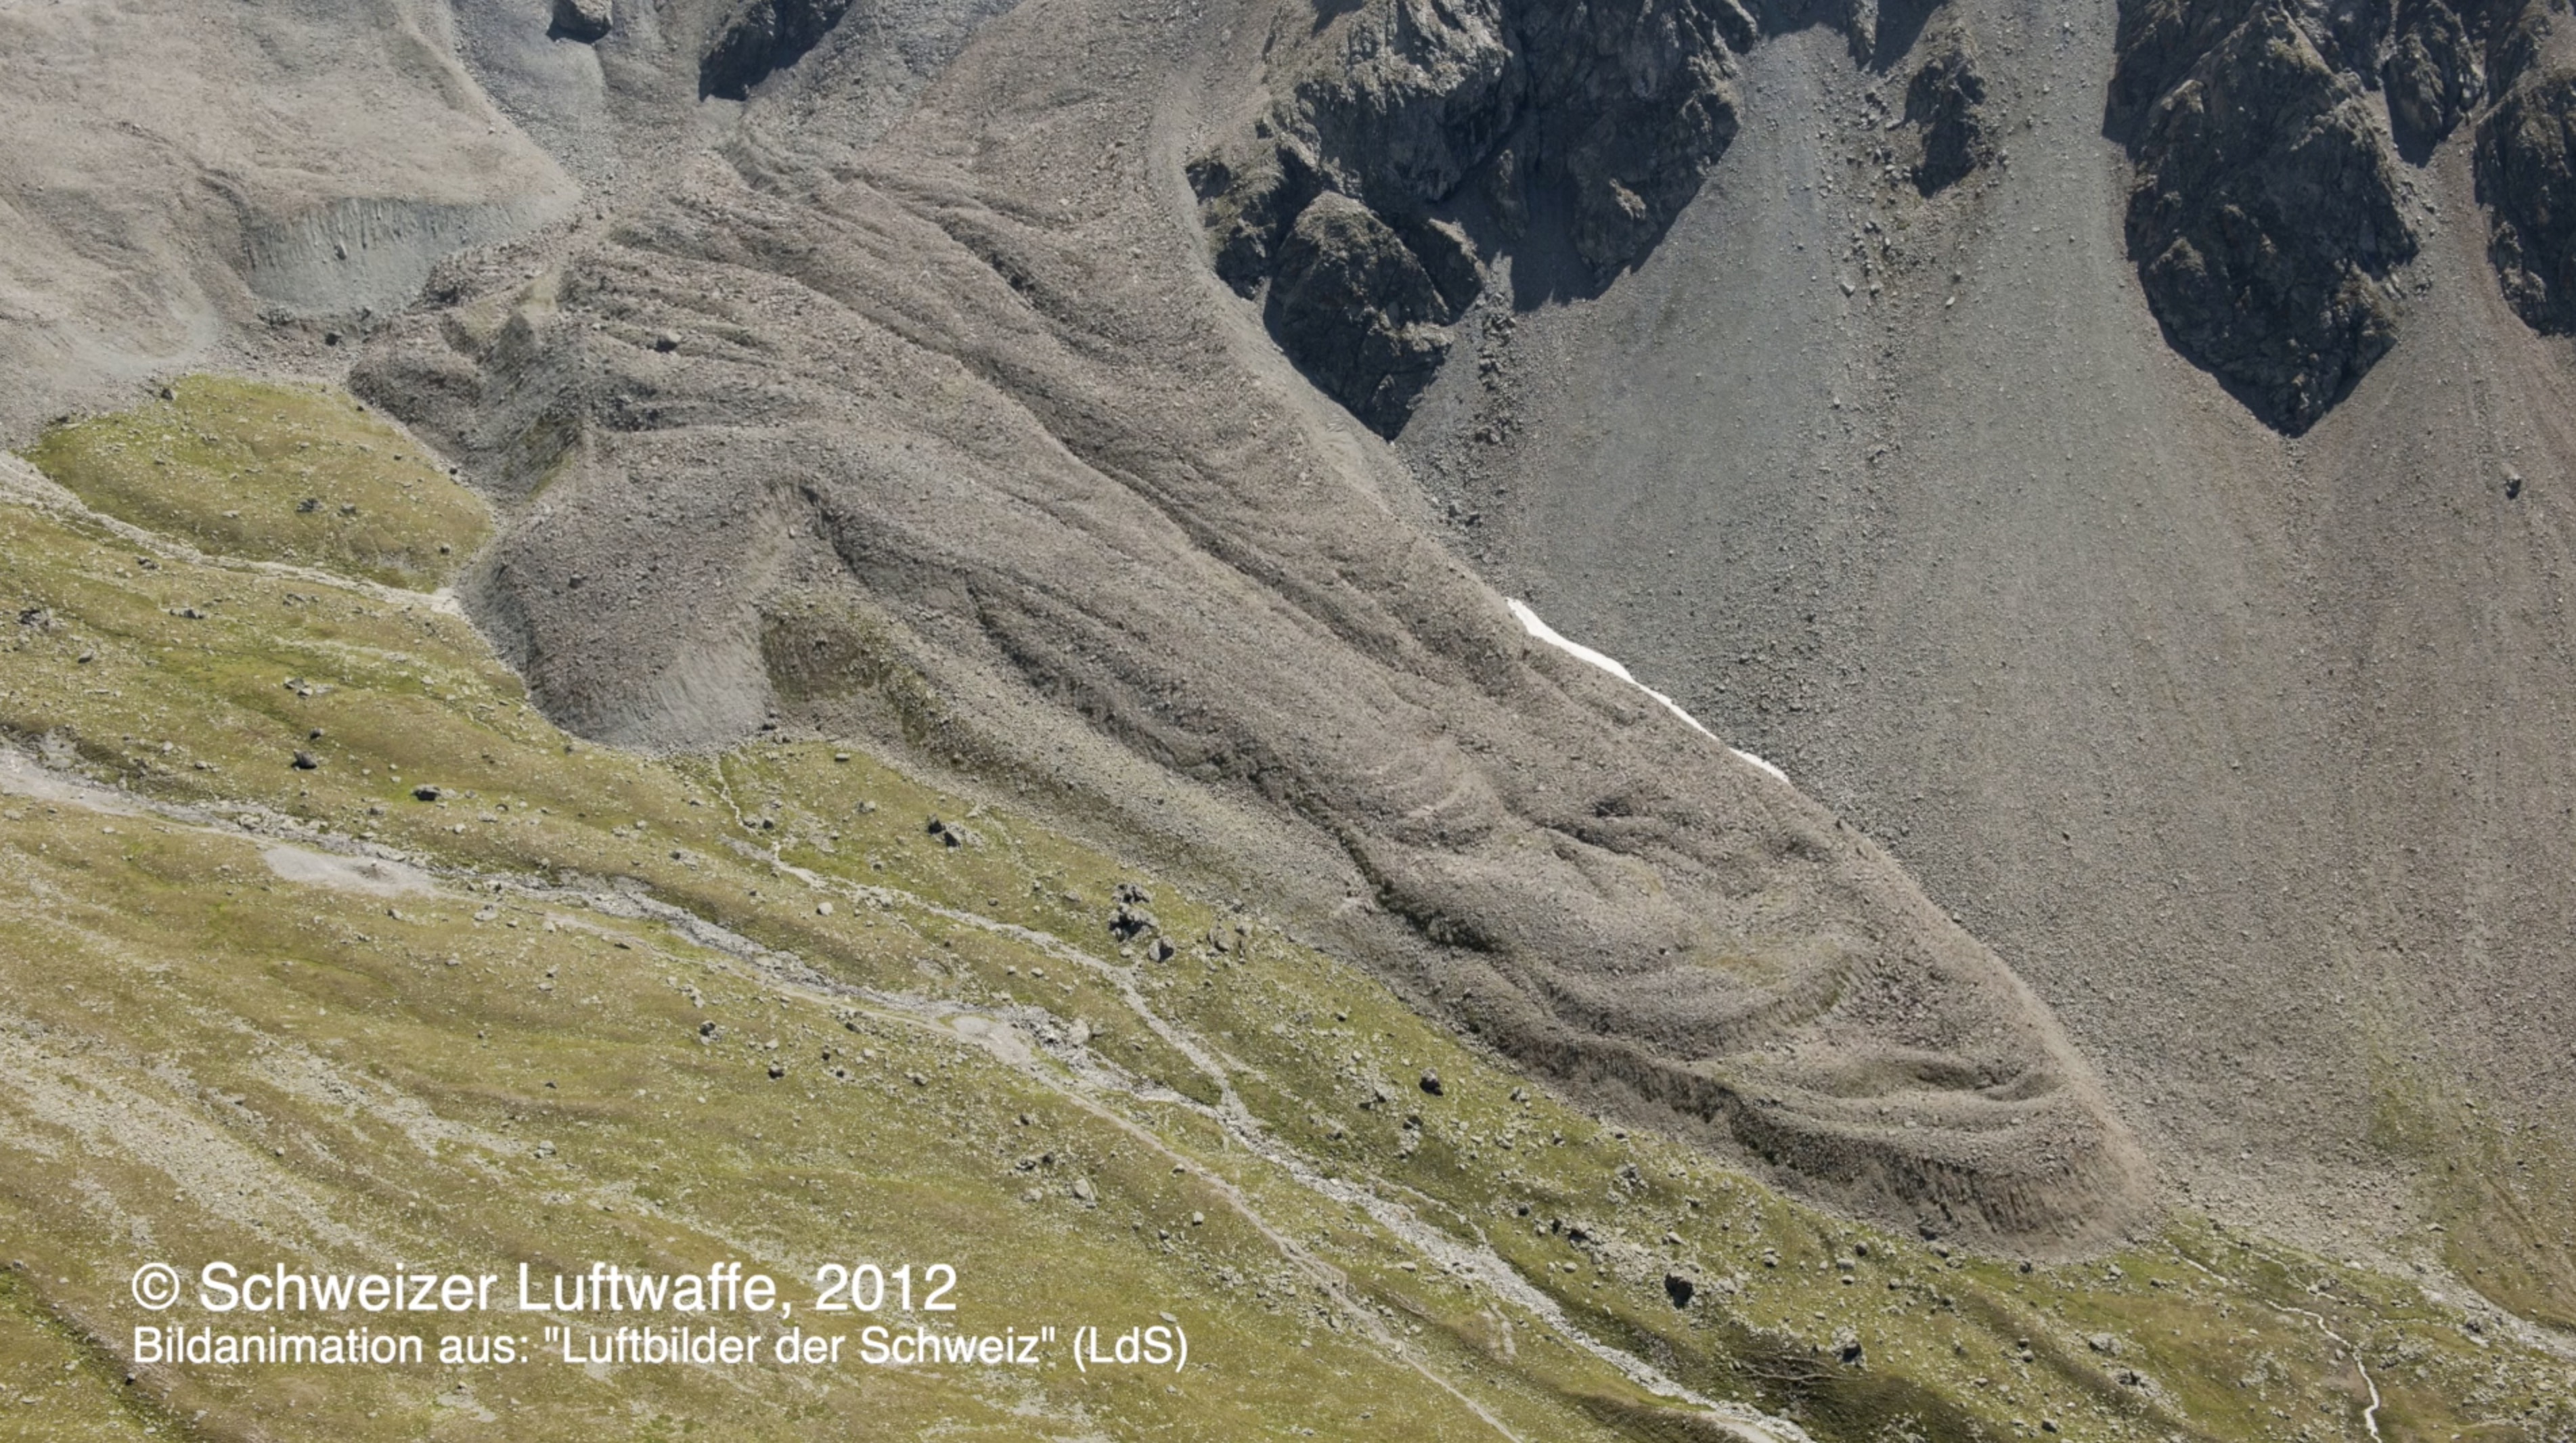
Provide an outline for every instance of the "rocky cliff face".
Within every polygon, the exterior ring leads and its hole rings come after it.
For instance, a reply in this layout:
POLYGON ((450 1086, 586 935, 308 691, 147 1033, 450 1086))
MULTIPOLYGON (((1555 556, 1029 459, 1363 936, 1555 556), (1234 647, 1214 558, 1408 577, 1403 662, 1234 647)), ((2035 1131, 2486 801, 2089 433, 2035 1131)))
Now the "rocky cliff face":
POLYGON ((2417 240, 2401 209, 2394 165, 2367 112, 2360 80, 2327 57, 2349 57, 2360 39, 2330 26, 2315 34, 2269 3, 2246 6, 2231 25, 2222 6, 2137 5, 2124 12, 2123 72, 2114 94, 2142 106, 2131 120, 2137 177, 2127 213, 2128 242, 2151 306, 2179 351, 2213 373, 2269 424, 2294 434, 2310 428, 2393 345, 2398 324, 2392 269, 2415 255, 2417 240))
POLYGON ((2576 331, 2576 75, 2561 72, 2538 78, 2511 93, 2479 127, 2476 155, 2478 194, 2492 212, 2490 255, 2507 298, 2527 324, 2550 334, 2576 331))
MULTIPOLYGON (((1692 198, 1742 125, 1736 68, 1765 32, 1738 0, 1488 0, 1459 4, 1371 0, 1318 21, 1311 35, 1274 46, 1269 98, 1190 167, 1217 272, 1245 296, 1263 295, 1272 336, 1317 385, 1382 435, 1394 436, 1454 342, 1445 326, 1484 286, 1480 268, 1526 245, 1536 225, 1579 272, 1572 288, 1595 290, 1645 257, 1692 198), (1409 278, 1413 269, 1466 276, 1464 287, 1442 283, 1442 306, 1427 308, 1409 278), (1318 269, 1343 279, 1384 276, 1396 287, 1383 295, 1309 280, 1318 269), (1411 247, 1412 267, 1387 247, 1411 247), (1426 230, 1427 216, 1456 223, 1426 230)), ((1915 174, 1926 195, 1958 182, 1991 155, 1979 116, 1986 95, 1964 27, 1946 21, 1908 87, 1905 117, 1923 159, 1915 174)), ((1871 7, 1787 7, 1771 18, 1781 28, 1827 23, 1847 34, 1855 54, 1880 71, 1907 57, 1928 16, 1882 17, 1871 7)))
POLYGON ((746 100, 751 88, 777 71, 791 65, 819 44, 849 9, 851 0, 749 0, 729 16, 699 64, 699 96, 746 100))
POLYGON ((1283 349, 1324 391, 1341 399, 1362 421, 1383 434, 1397 430, 1451 347, 1447 326, 1479 289, 1474 260, 1463 237, 1437 222, 1416 221, 1409 238, 1362 204, 1337 192, 1325 192, 1305 207, 1279 247, 1267 303, 1268 327, 1283 349))
POLYGON ((1445 311, 1455 313, 1481 288, 1467 231, 1424 232, 1422 217, 1467 213, 1489 248, 1516 240, 1535 212, 1551 217, 1596 282, 1635 262, 1698 190, 1704 170, 1725 148, 1738 127, 1730 56, 1755 42, 1754 22, 1733 0, 1620 0, 1592 6, 1532 0, 1433 6, 1423 0, 1376 0, 1330 19, 1283 57, 1272 100, 1245 129, 1192 166, 1219 273, 1247 296, 1273 282, 1267 309, 1274 337, 1319 385, 1383 435, 1400 430, 1417 392, 1451 344, 1406 278, 1412 270, 1466 274, 1473 284, 1444 287, 1445 311), (1385 276, 1398 287, 1382 296, 1308 281, 1318 268, 1346 277, 1385 276), (1401 335, 1399 366, 1344 361, 1354 349, 1374 357, 1401 335), (1413 246, 1410 266, 1385 247, 1413 246))
POLYGON ((2495 209, 2494 263, 2509 295, 2535 327, 2564 328, 2552 301, 2550 268, 2567 249, 2551 216, 2551 81, 2529 95, 2515 88, 2541 57, 2554 6, 2544 0, 2360 0, 2285 5, 2279 0, 2124 0, 2107 126, 2126 142, 2136 169, 2127 237, 2150 303, 2178 351, 2215 375, 2265 422, 2292 435, 2307 431, 2395 344, 2403 324, 2394 273, 2417 253, 2398 160, 2417 165, 2486 105, 2479 132, 2480 199, 2495 209))

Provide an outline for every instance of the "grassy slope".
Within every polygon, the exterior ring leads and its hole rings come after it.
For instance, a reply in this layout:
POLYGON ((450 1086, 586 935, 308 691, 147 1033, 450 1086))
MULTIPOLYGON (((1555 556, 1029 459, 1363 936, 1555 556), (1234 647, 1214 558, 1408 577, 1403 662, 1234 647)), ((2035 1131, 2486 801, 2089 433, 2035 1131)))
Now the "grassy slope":
POLYGON ((192 560, 91 517, 0 503, 11 631, 0 648, 0 732, 26 757, 0 816, 0 1224, 23 1263, 0 1287, 0 1422, 52 1436, 845 1436, 1084 1434, 1135 1437, 1703 1437, 1574 1334, 1625 1349, 1702 1393, 1792 1415, 1819 1437, 2127 1437, 2360 1437, 2361 1376, 2310 1313, 2362 1347, 2388 1438, 2566 1437, 2569 1383, 2555 1364, 2466 1331, 2409 1287, 2184 1223, 2120 1258, 2026 1273, 1817 1215, 1674 1145, 1610 1130, 1462 1049, 1352 970, 1018 819, 973 810, 867 758, 809 742, 664 761, 590 748, 552 729, 464 623, 428 598, 259 563, 327 561, 420 586, 480 538, 482 510, 344 399, 208 380, 161 407, 56 430, 35 457, 96 507, 242 561, 192 560), (1194 1359, 1187 1374, 752 1368, 293 1370, 147 1369, 123 1384, 132 1266, 219 1256, 319 1267, 693 1266, 729 1256, 798 1279, 830 1260, 956 1264, 962 1330, 1183 1319, 1194 1359), (332 491, 410 528, 334 552, 294 528, 303 475, 234 465, 226 419, 286 416, 337 469, 332 491), (436 886, 397 896, 286 880, 264 855, 277 845, 409 858, 436 886), (1172 958, 1110 938, 1115 887, 1147 884, 1172 958), (131 457, 175 405, 202 429, 144 479, 131 457), (952 848, 925 825, 937 815, 975 838, 952 848))

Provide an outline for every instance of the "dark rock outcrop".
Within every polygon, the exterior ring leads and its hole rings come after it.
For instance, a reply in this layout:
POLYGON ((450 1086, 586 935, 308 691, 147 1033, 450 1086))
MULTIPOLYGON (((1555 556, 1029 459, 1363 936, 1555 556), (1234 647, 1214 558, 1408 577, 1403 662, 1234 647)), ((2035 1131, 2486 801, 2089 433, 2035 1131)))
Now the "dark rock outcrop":
POLYGON ((2420 161, 2468 115, 2485 93, 2486 77, 2481 54, 2458 15, 2437 0, 2404 0, 2397 12, 2397 37, 2381 72, 2393 132, 2403 153, 2420 161))
POLYGON ((1319 263, 1340 300, 1366 311, 1331 326, 1303 299, 1270 306, 1275 335, 1311 377, 1383 435, 1402 428, 1415 393, 1447 346, 1415 331, 1427 314, 1409 276, 1417 265, 1435 281, 1452 315, 1478 291, 1472 243, 1432 232, 1425 218, 1472 188, 1502 238, 1516 237, 1533 210, 1563 218, 1570 248, 1598 282, 1643 258, 1738 130, 1729 51, 1750 48, 1757 28, 1735 0, 1619 0, 1584 6, 1557 0, 1495 0, 1433 5, 1420 0, 1375 0, 1329 19, 1299 54, 1281 59, 1285 83, 1244 133, 1190 166, 1217 272, 1245 296, 1284 282, 1293 255, 1301 288, 1314 282, 1319 263), (1341 198, 1306 241, 1291 244, 1291 233, 1326 192, 1341 198), (1328 342, 1336 374, 1316 371, 1317 340, 1328 342), (1373 277, 1398 287, 1384 295, 1348 287, 1373 277), (1361 246, 1349 264, 1321 260, 1348 244, 1361 246), (1398 237, 1414 256, 1409 264, 1377 232, 1398 237), (1354 357, 1341 342, 1368 337, 1365 357, 1354 357), (1353 205, 1375 217, 1373 232, 1350 214, 1353 205), (1275 328, 1303 322, 1303 341, 1275 328))
POLYGON ((2124 9, 2121 70, 2113 85, 2112 128, 2126 131, 2137 174, 2127 213, 2127 239, 2151 307, 2179 352, 2216 376, 2266 423, 2293 435, 2309 429, 2390 348, 2398 327, 2391 269, 2414 256, 2418 242, 2400 207, 2397 179, 2355 77, 2332 66, 2312 35, 2273 4, 2148 3, 2124 9), (2162 80, 2142 112, 2124 114, 2162 80), (2229 9, 2243 16, 2232 26, 2221 26, 2229 9))
POLYGON ((1985 163, 1991 154, 1981 114, 1987 88, 1975 67, 1973 52, 1963 31, 1946 31, 1908 85, 1903 118, 1920 131, 1922 153, 1911 175, 1919 191, 1928 197, 1957 183, 1985 163))
POLYGON ((776 71, 792 65, 819 44, 849 9, 851 0, 749 0, 720 31, 699 65, 699 97, 747 100, 750 89, 776 71))
POLYGON ((1187 167, 1190 181, 1201 202, 1201 219, 1210 237, 1212 262, 1217 274, 1241 295, 1254 296, 1267 278, 1274 253, 1290 227, 1321 187, 1310 155, 1297 145, 1280 141, 1267 121, 1256 124, 1251 140, 1227 153, 1204 156, 1187 167))
POLYGON ((2490 255, 2506 297, 2527 324, 2548 334, 2576 332, 2576 73, 2559 73, 2538 79, 2507 96, 2478 128, 2476 156, 2477 198, 2491 209, 2490 255))
POLYGON ((1434 5, 1418 0, 1380 0, 1339 18, 1319 36, 1308 66, 1274 107, 1274 125, 1311 148, 1332 185, 1390 213, 1417 210, 1448 197, 1519 119, 1529 93, 1529 72, 1511 35, 1516 21, 1497 0, 1434 5))
MULTIPOLYGON (((1445 324, 1474 293, 1472 260, 1457 274, 1460 253, 1452 249, 1447 293, 1413 246, 1368 208, 1342 194, 1326 192, 1306 207, 1280 247, 1267 305, 1269 327, 1285 353, 1326 392, 1383 435, 1398 430, 1453 343, 1445 324)), ((1443 247, 1429 243, 1421 248, 1438 257, 1443 247)))
POLYGON ((612 0, 554 0, 549 34, 551 38, 568 39, 587 43, 599 41, 610 32, 613 24, 612 0))
POLYGON ((1639 261, 1698 190, 1703 173, 1733 141, 1739 125, 1728 49, 1749 50, 1756 31, 1734 0, 1611 0, 1591 5, 1535 4, 1517 17, 1521 50, 1530 58, 1535 184, 1555 189, 1570 204, 1573 247, 1598 276, 1604 277, 1639 261))
MULTIPOLYGON (((2392 16, 2390 0, 2296 0, 2285 10, 2309 36, 2328 65, 2339 72, 2366 78, 2379 66, 2391 33, 2393 17, 2402 28, 2405 16, 2392 16)), ((2441 9, 2442 0, 2423 0, 2418 8, 2441 9)), ((2400 0, 2400 8, 2417 4, 2417 0, 2400 0)))

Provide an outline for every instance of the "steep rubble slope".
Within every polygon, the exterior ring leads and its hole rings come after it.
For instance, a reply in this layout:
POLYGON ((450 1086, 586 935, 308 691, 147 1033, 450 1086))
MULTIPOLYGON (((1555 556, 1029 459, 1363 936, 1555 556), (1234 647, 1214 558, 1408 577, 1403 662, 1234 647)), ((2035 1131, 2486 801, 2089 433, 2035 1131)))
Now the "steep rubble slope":
POLYGON ((1739 80, 1747 114, 1793 110, 1838 123, 1746 129, 1652 258, 1590 306, 1525 311, 1428 392, 1404 441, 1468 552, 1565 632, 1611 653, 1883 841, 2059 1010, 2153 1150, 2203 1199, 2460 1270, 2535 1313, 2576 1292, 2562 1158, 2576 1111, 2576 975, 2568 967, 2572 660, 2570 354, 2525 324, 2489 264, 2490 216, 2477 202, 2474 136, 2529 101, 2466 117, 2423 166, 2392 169, 2416 246, 2395 343, 2302 438, 2286 438, 2171 348, 2128 241, 2136 169, 2102 122, 2105 89, 2128 68, 2111 15, 1952 5, 1976 39, 1998 162, 1931 199, 1880 160, 1907 69, 1859 75, 1829 36, 1766 45, 1739 80), (2493 1235, 2492 1253, 2423 1229, 2424 1205, 2493 1235))
POLYGON ((508 510, 502 539, 467 588, 553 714, 596 736, 672 746, 725 740, 767 723, 872 727, 890 743, 1032 788, 1057 806, 1275 892, 1297 916, 1493 1045, 1598 1099, 1778 1166, 1823 1196, 1922 1226, 2052 1249, 2108 1238, 2140 1217, 2146 1178, 2084 1068, 2014 976, 1825 812, 1629 690, 1527 638, 1496 596, 1426 534, 1401 467, 1280 362, 1249 305, 1210 275, 1183 168, 1224 134, 1270 32, 1308 17, 1264 7, 1145 19, 1079 0, 1047 0, 990 21, 885 141, 855 160, 777 118, 838 81, 827 71, 785 76, 752 100, 741 143, 693 163, 672 186, 535 278, 452 270, 437 287, 471 298, 374 346, 356 383, 457 453, 508 510), (805 645, 860 662, 838 694, 772 685, 783 652, 805 645))

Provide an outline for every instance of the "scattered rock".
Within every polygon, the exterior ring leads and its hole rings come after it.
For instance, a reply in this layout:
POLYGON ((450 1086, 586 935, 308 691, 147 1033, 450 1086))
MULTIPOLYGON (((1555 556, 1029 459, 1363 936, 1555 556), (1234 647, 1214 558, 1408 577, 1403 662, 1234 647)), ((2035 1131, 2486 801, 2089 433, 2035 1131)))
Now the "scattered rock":
POLYGON ((1429 1095, 1440 1096, 1444 1094, 1444 1086, 1436 1070, 1426 1069, 1421 1075, 1419 1082, 1420 1090, 1429 1095))
POLYGON ((782 1063, 772 1062, 767 1069, 767 1074, 770 1079, 775 1080, 782 1079, 786 1073, 786 1066, 782 1063))
POLYGON ((1861 1367, 1864 1363, 1864 1352, 1863 1345, 1856 1331, 1846 1328, 1837 1332, 1833 1342, 1833 1348, 1840 1362, 1849 1367, 1861 1367))
POLYGON ((1078 1201, 1088 1205, 1095 1201, 1095 1192, 1088 1178, 1078 1177, 1070 1183, 1069 1193, 1078 1201))
POLYGON ((413 788, 412 794, 417 801, 434 803, 441 800, 443 793, 441 788, 435 785, 423 784, 413 788))
MULTIPOLYGON (((1124 945, 1145 933, 1159 930, 1158 920, 1143 905, 1151 901, 1151 893, 1140 885, 1133 883, 1120 883, 1115 890, 1116 905, 1109 922, 1109 930, 1114 940, 1124 945)), ((1167 945, 1159 944, 1162 950, 1155 960, 1166 960, 1171 953, 1167 945)))
POLYGON ((291 765, 295 769, 305 771, 317 770, 322 762, 311 752, 298 749, 293 753, 291 765))
POLYGON ((604 38, 611 30, 613 22, 612 0, 554 0, 549 37, 592 43, 604 38))
POLYGON ((1127 903, 1120 903, 1113 912, 1107 926, 1113 939, 1122 945, 1139 936, 1158 929, 1158 920, 1150 911, 1127 903))
MULTIPOLYGON (((928 818, 925 825, 925 832, 929 835, 938 838, 946 847, 954 849, 975 846, 979 839, 971 831, 959 824, 947 821, 935 815, 928 818)), ((765 817, 762 823, 764 827, 772 825, 765 817)))

